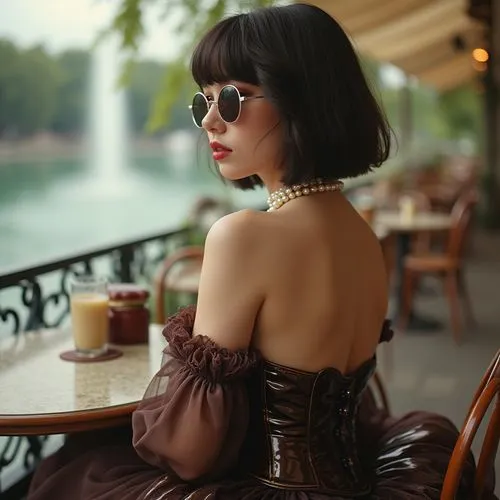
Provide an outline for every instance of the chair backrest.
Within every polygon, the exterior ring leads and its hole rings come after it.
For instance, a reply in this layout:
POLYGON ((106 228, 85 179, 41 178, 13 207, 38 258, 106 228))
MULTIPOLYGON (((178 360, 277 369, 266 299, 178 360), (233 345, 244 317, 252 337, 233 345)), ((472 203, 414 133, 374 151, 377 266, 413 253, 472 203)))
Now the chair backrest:
POLYGON ((472 443, 478 429, 491 403, 495 400, 494 407, 486 430, 477 465, 474 483, 474 496, 470 500, 480 500, 483 494, 488 474, 492 470, 500 439, 500 349, 496 354, 482 379, 474 397, 451 457, 445 477, 440 500, 454 500, 466 460, 471 448, 472 443))
POLYGON ((229 200, 207 196, 198 199, 191 209, 188 218, 188 222, 200 230, 206 233, 217 219, 234 211, 236 209, 229 200))
POLYGON ((449 233, 447 248, 447 254, 454 259, 459 259, 462 255, 471 221, 473 212, 473 209, 477 202, 477 193, 475 189, 469 189, 462 194, 453 206, 451 213, 452 224, 449 233))
POLYGON ((480 163, 478 158, 468 157, 456 157, 450 157, 444 164, 445 182, 457 185, 460 192, 476 184, 480 163))
POLYGON ((159 324, 164 324, 166 320, 165 302, 164 301, 167 287, 166 285, 168 274, 175 268, 173 267, 181 262, 192 261, 203 261, 204 250, 203 246, 190 246, 181 248, 175 251, 164 260, 156 273, 154 282, 155 284, 155 322, 159 324))

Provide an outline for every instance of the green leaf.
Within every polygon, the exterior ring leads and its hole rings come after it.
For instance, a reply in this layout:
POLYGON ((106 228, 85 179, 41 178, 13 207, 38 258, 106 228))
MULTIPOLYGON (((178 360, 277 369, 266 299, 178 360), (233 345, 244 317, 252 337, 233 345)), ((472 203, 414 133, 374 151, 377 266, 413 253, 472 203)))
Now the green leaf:
MULTIPOLYGON (((202 35, 229 13, 241 12, 272 5, 277 2, 273 0, 163 0, 163 7, 160 17, 164 20, 173 15, 178 19, 174 27, 174 32, 179 38, 179 55, 175 60, 166 65, 164 78, 160 89, 154 99, 149 119, 146 127, 149 132, 153 132, 167 125, 172 114, 174 105, 178 100, 181 93, 187 94, 195 89, 189 72, 188 63, 193 48, 202 35)), ((126 51, 136 52, 144 35, 143 16, 146 7, 159 2, 159 0, 121 0, 118 11, 110 26, 99 35, 101 38, 111 33, 118 33, 121 41, 121 48, 126 51)), ((131 70, 134 64, 132 55, 124 65, 119 84, 126 85, 130 80, 131 70)))
POLYGON ((111 27, 112 31, 118 32, 121 36, 121 44, 122 48, 127 49, 137 50, 141 38, 144 33, 144 29, 142 21, 142 15, 141 4, 145 2, 145 0, 122 0, 118 12, 113 21, 111 27))

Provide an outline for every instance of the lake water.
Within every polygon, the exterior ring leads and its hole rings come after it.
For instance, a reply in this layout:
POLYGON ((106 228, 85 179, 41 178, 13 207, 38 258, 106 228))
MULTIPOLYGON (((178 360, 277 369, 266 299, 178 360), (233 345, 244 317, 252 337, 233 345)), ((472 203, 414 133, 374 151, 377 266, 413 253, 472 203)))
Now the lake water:
POLYGON ((136 238, 152 233, 175 228, 185 220, 186 215, 197 198, 204 195, 215 195, 229 198, 239 206, 259 206, 264 204, 266 196, 263 190, 252 192, 242 192, 225 186, 205 164, 197 165, 199 160, 187 164, 182 158, 170 157, 137 158, 112 173, 96 172, 82 160, 46 161, 0 165, 0 276, 7 271, 40 264, 52 260, 121 241, 136 238))

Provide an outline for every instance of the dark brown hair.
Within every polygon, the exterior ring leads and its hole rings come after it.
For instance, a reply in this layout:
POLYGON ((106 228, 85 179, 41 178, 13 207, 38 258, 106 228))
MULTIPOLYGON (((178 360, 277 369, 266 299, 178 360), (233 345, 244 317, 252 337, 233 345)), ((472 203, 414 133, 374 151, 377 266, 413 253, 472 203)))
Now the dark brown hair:
MULTIPOLYGON (((203 37, 193 53, 191 68, 194 79, 200 87, 235 80, 261 86, 264 94, 275 106, 278 111, 283 132, 283 157, 284 173, 282 181, 287 185, 295 184, 319 177, 326 179, 338 179, 359 176, 382 164, 389 157, 391 133, 387 120, 371 92, 351 43, 339 24, 330 16, 319 8, 304 3, 285 6, 266 8, 230 17, 220 22, 203 37)), ((233 182, 240 188, 247 189, 263 184, 256 175, 233 182)))

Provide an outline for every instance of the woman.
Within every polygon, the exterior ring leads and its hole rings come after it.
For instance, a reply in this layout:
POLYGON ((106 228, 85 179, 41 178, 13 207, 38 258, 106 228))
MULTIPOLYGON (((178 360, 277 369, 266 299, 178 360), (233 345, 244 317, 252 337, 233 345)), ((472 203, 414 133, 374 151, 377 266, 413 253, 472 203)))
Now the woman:
MULTIPOLYGON (((353 48, 339 25, 319 8, 295 4, 234 16, 219 23, 201 40, 192 58, 192 73, 200 89, 190 108, 196 125, 204 129, 222 177, 245 189, 264 184, 270 194, 268 212, 245 210, 225 216, 213 225, 207 237, 197 308, 186 308, 170 319, 163 333, 169 342, 164 361, 133 418, 133 447, 128 443, 126 429, 104 434, 91 443, 76 436, 42 465, 33 483, 29 498, 134 499, 347 499, 438 499, 443 476, 458 433, 449 421, 439 416, 419 413, 394 421, 377 409, 365 388, 376 367, 375 352, 379 341, 390 338, 388 323, 384 321, 388 298, 383 258, 377 238, 341 193, 341 178, 356 177, 380 165, 389 156, 389 128, 368 87, 353 48)), ((473 469, 472 462, 464 475, 463 494, 466 499, 473 469)))

